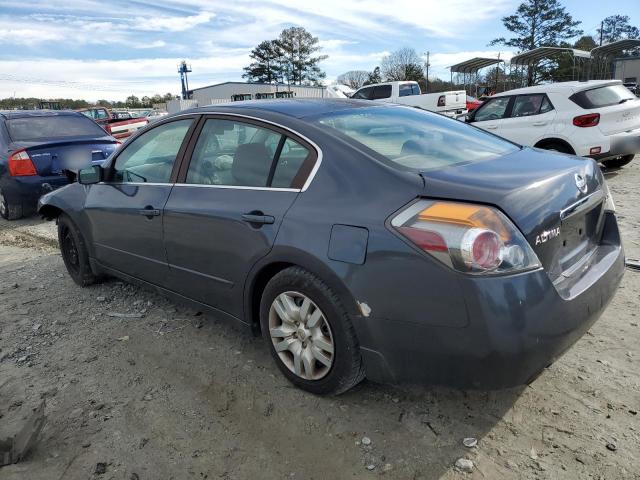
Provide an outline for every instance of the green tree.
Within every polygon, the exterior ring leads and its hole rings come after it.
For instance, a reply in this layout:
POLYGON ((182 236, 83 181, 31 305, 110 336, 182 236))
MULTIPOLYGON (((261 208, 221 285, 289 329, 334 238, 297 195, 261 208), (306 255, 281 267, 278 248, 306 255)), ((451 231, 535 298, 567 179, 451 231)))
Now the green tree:
MULTIPOLYGON (((518 48, 518 53, 544 46, 560 46, 561 43, 580 35, 582 31, 578 28, 581 22, 574 19, 557 0, 527 0, 520 4, 515 14, 504 17, 502 21, 504 25, 513 35, 509 38, 502 37, 494 39, 489 45, 503 45, 518 48)), ((555 61, 544 61, 529 66, 527 74, 527 81, 530 86, 550 77, 550 72, 554 67, 555 61)))
POLYGON ((368 78, 367 79, 364 83, 363 85, 368 85, 372 84, 381 83, 382 81, 382 77, 380 72, 380 68, 381 67, 377 66, 373 69, 373 71, 368 74, 368 78))
POLYGON ((598 30, 598 34, 602 40, 602 44, 610 43, 616 41, 627 38, 632 39, 640 38, 640 32, 638 28, 630 24, 630 17, 626 15, 614 15, 605 18, 602 22, 601 26, 598 30))
POLYGON ((251 51, 250 56, 254 61, 248 66, 244 68, 245 73, 241 76, 250 82, 271 83, 277 82, 280 74, 280 68, 282 64, 282 52, 275 40, 265 40, 251 51))
POLYGON ((302 27, 291 27, 282 31, 278 39, 274 40, 278 55, 277 70, 283 79, 287 84, 308 85, 319 85, 322 79, 326 77, 325 72, 320 69, 319 63, 329 57, 325 55, 315 55, 320 51, 319 40, 302 27))
POLYGON ((424 72, 421 64, 422 61, 413 48, 403 48, 393 52, 382 59, 381 66, 381 72, 386 81, 396 81, 411 80, 418 81, 424 78, 424 72))

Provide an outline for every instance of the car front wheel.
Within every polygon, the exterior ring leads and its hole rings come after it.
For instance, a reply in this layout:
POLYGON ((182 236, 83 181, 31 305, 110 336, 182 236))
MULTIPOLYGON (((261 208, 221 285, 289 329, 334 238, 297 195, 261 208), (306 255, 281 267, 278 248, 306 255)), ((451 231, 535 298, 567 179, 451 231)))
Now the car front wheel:
POLYGON ((290 267, 276 274, 266 286, 262 296, 260 311, 261 328, 272 355, 283 374, 295 385, 314 394, 340 394, 353 387, 364 378, 364 372, 354 329, 345 310, 336 294, 323 282, 313 274, 299 267, 290 267))
POLYGON ((81 233, 69 216, 65 214, 61 214, 58 219, 58 236, 59 244, 63 260, 69 274, 75 283, 83 287, 93 284, 96 280, 96 276, 93 273, 89 261, 89 256, 86 247, 85 241, 81 233))

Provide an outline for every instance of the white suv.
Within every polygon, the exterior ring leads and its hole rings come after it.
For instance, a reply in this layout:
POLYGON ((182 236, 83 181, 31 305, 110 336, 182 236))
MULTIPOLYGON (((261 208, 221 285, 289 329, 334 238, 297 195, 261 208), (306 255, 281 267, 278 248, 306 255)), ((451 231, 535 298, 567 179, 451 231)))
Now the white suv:
POLYGON ((621 81, 601 81, 567 82, 548 84, 512 90, 493 96, 466 117, 467 122, 520 144, 593 158, 609 167, 619 167, 629 163, 640 150, 640 100, 622 85, 621 81))

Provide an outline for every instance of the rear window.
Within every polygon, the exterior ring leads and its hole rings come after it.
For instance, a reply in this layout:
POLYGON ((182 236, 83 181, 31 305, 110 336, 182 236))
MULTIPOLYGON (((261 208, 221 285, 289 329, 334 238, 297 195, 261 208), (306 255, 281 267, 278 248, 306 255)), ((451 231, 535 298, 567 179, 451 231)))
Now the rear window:
POLYGON ((413 108, 391 107, 360 108, 326 114, 318 117, 317 122, 352 141, 365 146, 388 161, 394 166, 410 170, 421 171, 444 168, 452 165, 477 162, 490 159, 516 151, 518 147, 512 143, 461 122, 413 108))
POLYGON ((607 85, 609 86, 600 87, 575 93, 569 98, 575 103, 585 109, 599 108, 618 104, 636 98, 627 88, 622 85, 607 85))
POLYGON ((7 119, 6 124, 8 129, 9 135, 13 141, 31 141, 48 139, 54 139, 79 136, 88 136, 99 137, 107 135, 105 131, 91 120, 81 115, 52 115, 50 116, 37 116, 7 119))

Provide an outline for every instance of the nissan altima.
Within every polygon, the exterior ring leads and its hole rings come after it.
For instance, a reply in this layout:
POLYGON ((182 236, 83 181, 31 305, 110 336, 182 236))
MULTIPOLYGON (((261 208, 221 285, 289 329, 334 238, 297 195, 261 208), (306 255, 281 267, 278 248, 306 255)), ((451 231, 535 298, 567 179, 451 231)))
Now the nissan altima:
POLYGON ((169 116, 140 131, 102 165, 81 170, 77 182, 41 197, 39 213, 57 221, 61 253, 70 277, 84 287, 108 275, 138 283, 212 314, 238 320, 263 336, 277 366, 294 385, 317 394, 338 394, 366 378, 383 382, 425 382, 488 389, 527 384, 585 333, 606 308, 623 275, 624 260, 613 200, 594 160, 523 147, 457 121, 413 108, 350 100, 300 100, 288 99, 206 107, 169 116))

